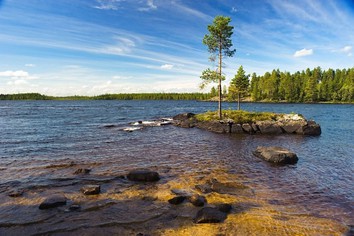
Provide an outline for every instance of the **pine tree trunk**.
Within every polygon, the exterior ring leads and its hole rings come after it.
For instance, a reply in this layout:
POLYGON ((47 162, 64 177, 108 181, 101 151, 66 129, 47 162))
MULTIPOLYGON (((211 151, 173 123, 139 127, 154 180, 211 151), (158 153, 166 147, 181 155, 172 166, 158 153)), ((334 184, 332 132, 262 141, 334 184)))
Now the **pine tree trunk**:
POLYGON ((222 73, 222 46, 221 41, 220 39, 219 50, 219 82, 218 89, 219 94, 218 109, 219 120, 222 120, 222 91, 221 87, 222 73))
POLYGON ((238 110, 240 110, 240 92, 238 92, 238 110))

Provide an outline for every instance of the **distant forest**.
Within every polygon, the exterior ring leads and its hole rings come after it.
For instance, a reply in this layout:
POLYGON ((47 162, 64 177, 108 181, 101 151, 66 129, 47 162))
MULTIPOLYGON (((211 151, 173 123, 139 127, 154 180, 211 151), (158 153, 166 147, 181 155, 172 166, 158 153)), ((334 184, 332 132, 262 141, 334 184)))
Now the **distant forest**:
MULTIPOLYGON (((274 70, 271 72, 267 72, 263 75, 259 76, 253 73, 251 77, 250 86, 247 93, 244 97, 256 102, 291 102, 295 103, 330 102, 345 102, 354 103, 354 67, 349 69, 335 70, 331 69, 323 70, 319 67, 312 69, 307 69, 300 72, 291 73, 274 70)), ((6 94, 0 94, 0 100, 209 100, 217 96, 217 90, 213 87, 209 93, 142 93, 120 94, 108 94, 96 96, 78 96, 58 97, 48 96, 36 93, 6 94)), ((223 94, 227 101, 227 87, 224 85, 223 94)))
POLYGON ((107 94, 96 96, 78 96, 58 97, 48 96, 37 93, 22 93, 18 94, 0 94, 0 100, 206 100, 210 99, 210 93, 142 93, 120 94, 107 94))
POLYGON ((254 73, 252 73, 249 93, 253 101, 275 101, 298 102, 354 102, 354 68, 338 70, 329 69, 324 71, 319 67, 312 70, 308 69, 304 71, 298 72, 292 74, 288 72, 281 72, 278 70, 273 70, 271 73, 267 72, 262 76, 258 76, 254 73))

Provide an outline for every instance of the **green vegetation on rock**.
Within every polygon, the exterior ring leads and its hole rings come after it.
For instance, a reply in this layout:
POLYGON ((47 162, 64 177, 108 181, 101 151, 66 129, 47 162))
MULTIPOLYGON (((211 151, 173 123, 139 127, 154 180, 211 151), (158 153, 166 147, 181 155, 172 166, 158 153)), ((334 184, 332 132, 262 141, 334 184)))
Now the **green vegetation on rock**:
MULTIPOLYGON (((275 120, 276 120, 279 115, 280 117, 280 114, 273 113, 269 112, 250 112, 242 110, 224 110, 223 109, 222 114, 224 120, 231 120, 235 123, 243 124, 244 123, 251 123, 256 121, 275 120)), ((198 114, 195 116, 198 121, 218 121, 219 119, 218 112, 216 111, 209 111, 205 113, 198 114)))

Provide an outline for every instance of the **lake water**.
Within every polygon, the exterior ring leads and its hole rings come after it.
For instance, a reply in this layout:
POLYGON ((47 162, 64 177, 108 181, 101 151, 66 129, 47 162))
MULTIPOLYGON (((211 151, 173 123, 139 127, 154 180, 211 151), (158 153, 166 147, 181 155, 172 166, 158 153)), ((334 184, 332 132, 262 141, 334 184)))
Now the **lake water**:
MULTIPOLYGON (((160 215, 150 217, 152 210, 147 206, 146 221, 127 221, 125 225, 102 216, 108 208, 114 209, 117 199, 130 198, 125 195, 135 187, 118 180, 117 176, 125 175, 130 169, 147 168, 159 171, 163 180, 156 188, 162 192, 172 186, 193 189, 193 185, 208 178, 225 178, 230 181, 234 178, 251 189, 255 193, 247 199, 231 196, 206 196, 209 203, 218 197, 224 201, 231 198, 235 207, 246 201, 253 203, 251 210, 238 215, 260 218, 259 225, 267 230, 255 231, 267 235, 279 235, 297 233, 308 235, 341 235, 350 229, 354 223, 354 105, 310 104, 272 104, 250 103, 242 104, 242 108, 249 111, 270 111, 280 113, 299 113, 321 125, 322 135, 318 137, 310 137, 295 135, 272 136, 260 135, 238 135, 216 134, 197 129, 185 129, 172 126, 148 127, 132 132, 121 131, 132 122, 169 117, 186 112, 198 113, 217 109, 217 103, 190 101, 0 101, 0 235, 43 234, 77 234, 90 235, 84 228, 89 227, 92 233, 106 232, 128 234, 143 231, 174 235, 183 226, 186 231, 195 226, 187 220, 195 210, 188 209, 183 217, 177 213, 176 222, 162 216, 173 210, 157 202, 167 196, 160 193, 151 205, 160 215), (252 155, 252 151, 258 146, 276 145, 287 148, 298 154, 299 161, 296 165, 276 167, 264 162, 252 155), (83 210, 75 215, 65 214, 65 210, 55 209, 45 213, 39 212, 37 204, 46 196, 54 192, 63 192, 74 202, 82 202, 83 210), (97 181, 102 184, 105 199, 84 199, 76 193, 79 186, 97 181), (77 177, 72 173, 79 167, 91 169, 90 178, 77 177), (109 197, 110 201, 107 207, 95 209, 93 214, 85 204, 95 204, 95 200, 107 203, 109 197), (24 191, 23 196, 16 198, 6 196, 14 189, 24 191), (272 226, 261 226, 263 218, 269 218, 272 226), (153 221, 160 227, 150 226, 153 221), (107 196, 114 193, 115 198, 107 196)), ((246 224, 242 232, 240 227, 235 236, 252 231, 246 224)), ((229 236, 227 219, 222 229, 216 229, 229 236)), ((235 103, 224 103, 224 109, 237 108, 235 103)), ((235 211, 228 218, 232 222, 239 212, 235 211)), ((130 210, 135 209, 130 200, 130 210)), ((206 230, 212 232, 216 226, 206 230)))

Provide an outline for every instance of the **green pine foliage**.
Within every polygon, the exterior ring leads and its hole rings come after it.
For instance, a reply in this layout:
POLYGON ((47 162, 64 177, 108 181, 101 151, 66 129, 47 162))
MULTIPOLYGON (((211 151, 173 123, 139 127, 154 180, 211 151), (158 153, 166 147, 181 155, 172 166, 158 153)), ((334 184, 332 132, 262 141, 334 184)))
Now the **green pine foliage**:
POLYGON ((277 102, 281 101, 288 102, 308 103, 319 102, 354 102, 354 68, 332 70, 334 69, 322 70, 319 66, 311 70, 309 68, 304 71, 298 71, 292 74, 288 72, 281 72, 278 70, 273 70, 271 73, 267 72, 262 76, 257 76, 254 72, 251 76, 250 94, 253 101, 264 101, 277 102))

